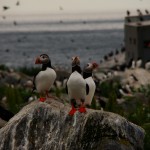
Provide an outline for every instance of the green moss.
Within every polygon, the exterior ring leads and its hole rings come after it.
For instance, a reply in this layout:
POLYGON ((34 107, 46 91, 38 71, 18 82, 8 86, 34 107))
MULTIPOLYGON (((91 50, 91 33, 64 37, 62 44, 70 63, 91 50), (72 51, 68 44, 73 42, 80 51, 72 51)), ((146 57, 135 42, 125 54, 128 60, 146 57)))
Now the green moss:
POLYGON ((150 148, 150 123, 146 123, 148 124, 143 124, 142 126, 144 129, 146 133, 144 141, 144 150, 149 150, 150 148))
POLYGON ((7 71, 10 69, 8 67, 4 65, 0 65, 0 70, 7 71))
POLYGON ((38 68, 32 67, 30 68, 24 67, 20 68, 17 70, 27 75, 32 76, 36 75, 41 69, 42 68, 38 68))
POLYGON ((1 90, 0 97, 6 96, 7 97, 7 101, 10 112, 11 110, 13 113, 17 113, 21 108, 21 104, 22 106, 26 101, 27 103, 28 98, 31 94, 30 92, 22 88, 13 87, 3 86, 4 87, 0 87, 0 92, 1 90))

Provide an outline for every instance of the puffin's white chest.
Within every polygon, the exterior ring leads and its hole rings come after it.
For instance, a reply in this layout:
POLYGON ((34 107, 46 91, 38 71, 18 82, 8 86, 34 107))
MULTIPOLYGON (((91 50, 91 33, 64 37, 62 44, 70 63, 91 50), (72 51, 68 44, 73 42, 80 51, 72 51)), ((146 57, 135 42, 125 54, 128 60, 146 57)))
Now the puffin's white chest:
POLYGON ((68 89, 68 93, 71 99, 72 98, 73 98, 77 100, 78 99, 85 99, 86 93, 86 83, 82 76, 76 71, 72 73, 69 78, 67 84, 68 89))
POLYGON ((37 74, 37 75, 35 79, 35 82, 36 88, 39 93, 44 92, 50 90, 50 89, 54 82, 56 78, 56 73, 53 69, 49 68, 45 69, 47 70, 41 71, 37 74))
POLYGON ((84 104, 91 105, 92 100, 95 92, 96 87, 95 82, 94 82, 92 77, 88 77, 90 78, 86 78, 85 80, 89 87, 89 91, 88 95, 86 95, 85 102, 86 103, 84 104))

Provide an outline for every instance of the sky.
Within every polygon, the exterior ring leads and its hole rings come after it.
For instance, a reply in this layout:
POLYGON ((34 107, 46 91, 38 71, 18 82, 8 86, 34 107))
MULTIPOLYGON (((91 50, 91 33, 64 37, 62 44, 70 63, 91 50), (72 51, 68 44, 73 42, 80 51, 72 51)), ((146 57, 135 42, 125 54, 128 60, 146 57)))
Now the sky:
POLYGON ((150 9, 150 0, 0 0, 1 12, 1 14, 5 13, 6 14, 41 14, 48 13, 46 14, 53 13, 79 13, 83 12, 87 13, 94 12, 99 12, 104 11, 102 12, 120 11, 124 11, 128 9, 132 11, 132 10, 135 11, 139 8, 144 10, 146 9, 150 9), (8 6, 11 8, 6 11, 3 11, 3 6, 8 6), (18 6, 16 5, 17 1, 19 1, 19 5, 18 6))

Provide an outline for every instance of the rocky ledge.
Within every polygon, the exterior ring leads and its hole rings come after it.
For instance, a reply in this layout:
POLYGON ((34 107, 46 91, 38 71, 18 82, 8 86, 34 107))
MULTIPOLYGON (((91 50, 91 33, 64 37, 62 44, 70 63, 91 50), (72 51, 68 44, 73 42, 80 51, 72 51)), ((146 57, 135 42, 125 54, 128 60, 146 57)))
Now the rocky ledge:
POLYGON ((74 117, 69 116, 68 113, 71 107, 67 104, 64 104, 53 99, 54 100, 50 99, 43 103, 41 102, 35 101, 26 106, 7 123, 4 127, 0 129, 0 149, 3 150, 51 150, 142 150, 143 148, 144 130, 140 127, 128 121, 124 118, 116 114, 108 112, 97 110, 87 109, 87 114, 81 114, 78 111, 74 117))

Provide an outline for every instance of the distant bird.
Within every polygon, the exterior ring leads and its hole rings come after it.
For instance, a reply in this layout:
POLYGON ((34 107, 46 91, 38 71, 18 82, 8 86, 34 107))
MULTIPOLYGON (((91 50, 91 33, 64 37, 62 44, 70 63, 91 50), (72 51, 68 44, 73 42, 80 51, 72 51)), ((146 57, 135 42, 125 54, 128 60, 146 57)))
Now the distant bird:
POLYGON ((135 69, 136 65, 136 62, 133 60, 132 62, 131 69, 135 69))
POLYGON ((148 16, 149 12, 146 8, 145 12, 148 16))
POLYGON ((145 68, 146 70, 150 70, 150 61, 149 61, 145 63, 145 68))
POLYGON ((131 68, 133 59, 132 57, 127 65, 126 63, 127 68, 131 68))
POLYGON ((126 63, 124 63, 119 66, 120 67, 120 71, 125 71, 127 67, 126 63))
POLYGON ((121 51, 122 53, 125 52, 126 48, 125 50, 125 46, 122 46, 121 51))
POLYGON ((119 53, 118 49, 116 49, 115 54, 118 55, 119 53))
POLYGON ((108 60, 108 56, 106 54, 104 57, 105 62, 106 61, 108 60))
POLYGON ((132 96, 131 91, 131 90, 128 84, 126 84, 125 87, 121 87, 119 90, 119 93, 123 96, 132 96))
POLYGON ((45 97, 40 97, 40 101, 44 102, 46 99, 46 97, 50 98, 50 96, 48 94, 49 91, 52 86, 53 85, 56 78, 56 73, 51 65, 51 61, 48 55, 46 54, 41 54, 40 56, 36 58, 35 64, 42 64, 42 70, 34 77, 33 82, 33 86, 34 84, 33 90, 35 90, 36 89, 38 93, 40 93, 41 96, 45 95, 45 97))
POLYGON ((104 62, 104 60, 102 58, 100 61, 100 64, 104 62))
POLYGON ((143 20, 143 15, 141 11, 142 10, 137 9, 137 12, 139 17, 139 21, 143 21, 144 19, 143 20))
POLYGON ((126 13, 127 13, 127 16, 130 16, 130 11, 128 9, 126 13))
POLYGON ((101 98, 102 97, 98 97, 97 99, 102 109, 103 110, 106 106, 106 105, 108 102, 108 100, 103 97, 101 98))
POLYGON ((7 110, 0 106, 0 118, 1 118, 6 121, 10 121, 8 120, 10 119, 15 115, 13 113, 7 110))
POLYGON ((143 59, 139 58, 138 59, 136 62, 136 67, 139 68, 142 66, 142 60, 143 59))
POLYGON ((89 91, 88 95, 86 95, 85 101, 85 105, 86 105, 90 106, 94 95, 95 93, 96 85, 92 77, 92 74, 93 70, 97 68, 98 66, 98 64, 96 63, 89 63, 84 67, 83 72, 83 77, 88 85, 89 87, 89 91))
POLYGON ((112 51, 107 55, 110 57, 114 56, 113 55, 113 51, 112 51))
POLYGON ((20 2, 18 0, 16 3, 16 6, 19 6, 20 4, 20 2))
POLYGON ((126 96, 128 94, 124 92, 123 89, 119 89, 119 91, 122 96, 126 96))
POLYGON ((63 9, 63 7, 61 6, 59 6, 59 10, 62 11, 63 9))
POLYGON ((107 73, 107 77, 110 78, 111 78, 113 74, 111 73, 113 72, 109 71, 107 73))
POLYGON ((59 23, 63 23, 62 19, 61 21, 60 19, 59 23))
POLYGON ((16 27, 17 23, 15 20, 13 23, 16 27))
POLYGON ((140 9, 137 9, 137 12, 139 16, 142 16, 143 15, 140 9))
POLYGON ((89 92, 89 87, 87 83, 86 85, 86 82, 82 76, 81 73, 82 71, 80 65, 80 60, 78 56, 74 56, 76 57, 72 57, 72 72, 67 82, 66 89, 67 94, 68 92, 69 97, 71 100, 72 109, 70 110, 69 115, 74 115, 74 114, 77 110, 81 113, 85 113, 86 111, 84 103, 86 96, 89 92), (77 105, 80 105, 79 110, 77 107, 77 105))
POLYGON ((69 40, 73 43, 76 41, 73 39, 69 40))
POLYGON ((3 19, 6 19, 6 16, 2 16, 3 19))
POLYGON ((125 88, 128 92, 129 93, 133 92, 132 91, 130 85, 127 83, 125 86, 125 88))
POLYGON ((3 11, 5 11, 11 8, 7 6, 3 6, 3 11))
POLYGON ((114 58, 114 62, 117 64, 119 61, 115 56, 114 58))
POLYGON ((108 74, 104 73, 102 79, 103 77, 103 80, 107 79, 107 75, 108 74))

